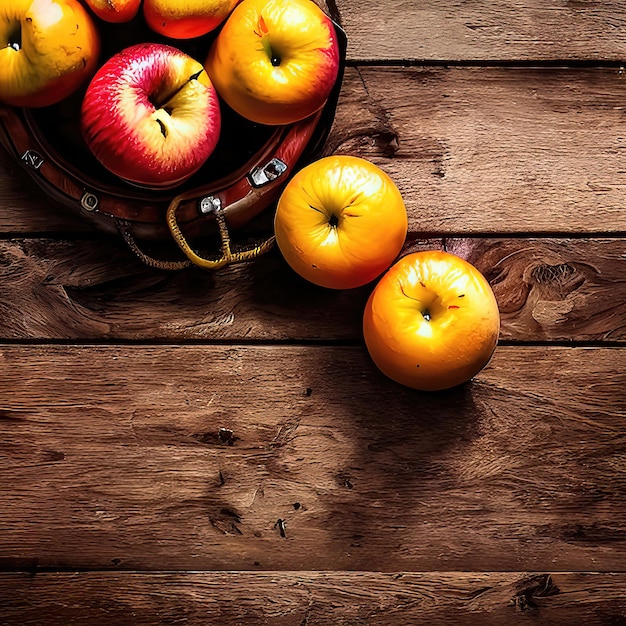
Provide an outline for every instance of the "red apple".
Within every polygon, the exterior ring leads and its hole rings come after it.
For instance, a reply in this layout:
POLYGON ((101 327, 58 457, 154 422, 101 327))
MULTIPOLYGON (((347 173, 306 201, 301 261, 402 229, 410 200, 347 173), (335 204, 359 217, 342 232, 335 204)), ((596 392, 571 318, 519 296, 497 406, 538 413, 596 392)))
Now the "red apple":
POLYGON ((102 20, 113 23, 123 23, 132 20, 138 12, 142 0, 84 0, 93 12, 102 20))
POLYGON ((0 0, 0 101, 13 106, 40 107, 55 104, 76 91, 95 71, 100 49, 99 36, 91 17, 77 0, 0 0))
POLYGON ((239 0, 144 0, 143 10, 146 21, 149 27, 156 32, 171 38, 186 39, 202 36, 216 29, 228 16, 239 0))
POLYGON ((87 89, 81 111, 83 135, 88 146, 96 157, 107 169, 127 181, 151 187, 172 187, 184 181, 199 169, 216 147, 220 130, 220 113, 217 95, 205 71, 200 63, 176 48, 163 44, 141 43, 125 49, 108 60, 96 74, 87 89))
POLYGON ((311 115, 323 107, 338 77, 340 57, 336 31, 330 18, 311 0, 243 0, 233 11, 224 24, 210 50, 205 66, 218 92, 229 106, 245 118, 261 124, 281 125, 299 121, 311 115))

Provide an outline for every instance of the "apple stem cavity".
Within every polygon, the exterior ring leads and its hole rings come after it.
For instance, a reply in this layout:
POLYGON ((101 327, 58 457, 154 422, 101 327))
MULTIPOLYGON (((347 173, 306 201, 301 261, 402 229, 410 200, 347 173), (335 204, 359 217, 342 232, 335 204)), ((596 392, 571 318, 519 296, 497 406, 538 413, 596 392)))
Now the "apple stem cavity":
MULTIPOLYGON (((409 299, 419 304, 419 311, 423 318, 426 322, 430 322, 432 318, 432 315, 430 307, 439 299, 436 295, 433 297, 427 299, 430 304, 426 304, 423 299, 416 298, 412 296, 407 293, 401 284, 400 289, 403 295, 409 299)), ((426 289, 426 285, 421 281, 418 282, 422 287, 426 289)))
POLYGON ((164 109, 170 115, 172 111, 172 107, 167 104, 192 81, 197 80, 204 70, 202 69, 193 74, 181 85, 173 92, 167 94, 163 97, 159 98, 154 97, 154 100, 151 96, 149 99, 153 106, 157 109, 164 109))
POLYGON ((282 60, 279 54, 273 49, 270 41, 268 36, 264 35, 261 39, 261 43, 264 51, 266 55, 270 60, 270 62, 273 67, 277 67, 281 65, 282 60))
POLYGON ((167 137, 167 129, 163 122, 159 119, 156 120, 159 125, 161 133, 164 136, 162 137, 167 137))
POLYGON ((7 44, 7 47, 11 48, 16 51, 20 52, 22 45, 22 39, 21 26, 20 22, 17 22, 14 29, 9 33, 7 44))
POLYGON ((261 39, 261 44, 265 53, 270 60, 272 66, 279 67, 282 61, 281 57, 272 47, 268 34, 269 30, 264 18, 261 14, 258 19, 257 29, 253 32, 261 39))
POLYGON ((280 66, 282 60, 280 56, 272 47, 268 37, 266 35, 262 40, 263 49, 265 53, 270 60, 271 65, 274 67, 280 66))

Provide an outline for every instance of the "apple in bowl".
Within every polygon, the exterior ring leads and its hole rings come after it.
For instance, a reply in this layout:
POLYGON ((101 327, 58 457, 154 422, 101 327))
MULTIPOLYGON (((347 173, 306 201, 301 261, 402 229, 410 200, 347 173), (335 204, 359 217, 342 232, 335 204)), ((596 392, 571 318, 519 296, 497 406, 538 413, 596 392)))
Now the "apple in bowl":
POLYGON ((406 255, 393 265, 380 280, 369 297, 363 316, 363 330, 366 347, 375 364, 386 376, 403 385, 425 391, 434 391, 448 389, 469 381, 485 367, 493 355, 499 338, 500 318, 497 302, 489 283, 476 267, 458 256, 443 251, 429 250, 406 255))
POLYGON ((176 186, 189 178, 203 165, 215 148, 219 139, 221 120, 218 97, 201 63, 174 47, 165 44, 141 43, 129 47, 116 54, 103 64, 88 86, 81 106, 81 130, 87 146, 104 167, 126 181, 151 188, 168 188, 176 186))
POLYGON ((339 75, 340 53, 336 31, 332 20, 311 0, 243 0, 230 14, 212 45, 205 63, 205 67, 219 94, 234 111, 253 122, 269 125, 283 125, 300 121, 323 108, 339 75))
POLYGON ((97 17, 107 22, 114 23, 123 23, 132 20, 138 12, 141 4, 141 0, 83 0, 97 17))
POLYGON ((144 0, 143 11, 146 22, 153 31, 171 38, 180 39, 188 39, 202 36, 214 30, 225 21, 239 0, 144 0))
POLYGON ((100 38, 90 15, 78 0, 3 0, 0 4, 0 102, 13 106, 30 107, 45 107, 61 101, 76 91, 95 71, 100 50, 100 38))

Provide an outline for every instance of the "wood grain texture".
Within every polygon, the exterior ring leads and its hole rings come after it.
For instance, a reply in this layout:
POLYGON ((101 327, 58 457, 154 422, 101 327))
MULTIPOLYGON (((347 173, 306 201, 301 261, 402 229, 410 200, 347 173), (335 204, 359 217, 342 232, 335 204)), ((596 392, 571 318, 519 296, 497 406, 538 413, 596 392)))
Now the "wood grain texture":
MULTIPOLYGON (((374 161, 392 176, 403 194, 409 215, 410 231, 426 235, 500 233, 626 233, 626 214, 623 209, 626 198, 626 123, 624 117, 624 75, 615 69, 425 68, 348 68, 334 124, 324 153, 355 154, 374 161)), ((30 197, 31 182, 19 186, 5 170, 0 170, 0 233, 85 230, 86 225, 79 216, 72 222, 70 212, 50 203, 35 189, 30 197)))
MULTIPOLYGON (((362 310, 374 284, 353 290, 335 291, 315 287, 292 273, 276 249, 258 261, 211 273, 195 270, 172 273, 154 272, 135 260, 119 241, 12 240, 0 242, 0 336, 6 339, 67 340, 71 339, 189 341, 361 341, 362 310)), ((498 301, 502 320, 501 339, 510 341, 623 341, 626 337, 626 269, 624 240, 614 239, 492 239, 454 238, 421 240, 410 237, 402 254, 420 250, 444 248, 470 261, 490 280, 498 301)))
POLYGON ((328 142, 328 151, 358 154, 374 161, 392 176, 406 200, 411 232, 459 234, 534 232, 544 233, 625 232, 626 169, 625 122, 623 112, 623 76, 616 70, 567 70, 480 68, 375 68, 354 68, 348 72, 342 92, 342 106, 337 110, 336 126, 328 142))
POLYGON ((401 573, 385 574, 349 572, 169 573, 97 573, 20 575, 0 573, 0 608, 4 625, 45 626, 63 624, 94 626, 117 624, 136 626, 176 623, 207 626, 274 626, 313 625, 359 626, 369 624, 392 626, 403 624, 498 626, 505 623, 540 623, 544 625, 583 624, 593 626, 622 623, 626 615, 626 600, 622 591, 626 583, 624 575, 583 573, 502 573, 481 572, 401 573))
POLYGON ((626 451, 626 354, 621 348, 499 348, 489 366, 470 384, 448 392, 427 395, 403 388, 382 377, 361 347, 286 346, 47 346, 4 345, 0 357, 0 474, 11 479, 0 484, 0 565, 4 569, 256 570, 473 571, 527 571, 550 564, 552 570, 623 571, 626 560, 626 475, 623 462, 626 451))
MULTIPOLYGON (((377 2, 334 0, 328 6, 348 33, 348 67, 325 153, 353 154, 370 159, 392 175, 406 200, 410 229, 404 252, 442 247, 470 260, 489 278, 499 302, 503 340, 489 365, 469 384, 447 392, 426 395, 395 385, 374 368, 361 341, 361 314, 371 286, 343 293, 319 289, 294 276, 275 249, 257 262, 210 273, 194 269, 172 274, 149 270, 116 238, 106 236, 48 199, 17 166, 0 156, 0 345, 0 626, 197 624, 204 626, 426 626, 519 624, 606 626, 626 625, 626 249, 626 120, 624 112, 626 4, 613 0, 558 0, 377 2)), ((251 228, 272 228, 270 210, 251 228)))
POLYGON ((0 145, 0 234, 5 235, 10 233, 77 232, 93 232, 92 228, 72 211, 61 206, 47 197, 44 192, 37 187, 29 176, 15 163, 11 162, 4 148, 0 145))
POLYGON ((498 61, 592 60, 598 62, 609 60, 622 61, 626 56, 626 44, 622 35, 626 22, 626 7, 618 0, 603 2, 595 0, 518 0, 511 2, 500 0, 469 2, 462 0, 384 1, 372 3, 366 0, 336 0, 342 24, 348 35, 348 56, 353 62, 374 60, 491 62, 498 61))

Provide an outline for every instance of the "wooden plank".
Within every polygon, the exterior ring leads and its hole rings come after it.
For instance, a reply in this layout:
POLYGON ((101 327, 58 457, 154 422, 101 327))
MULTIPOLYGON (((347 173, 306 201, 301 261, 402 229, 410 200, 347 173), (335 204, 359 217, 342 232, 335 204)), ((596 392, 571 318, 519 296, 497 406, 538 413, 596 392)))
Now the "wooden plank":
MULTIPOLYGON (((213 273, 191 270, 173 274, 149 270, 118 242, 27 240, 0 241, 0 304, 0 336, 9 339, 60 339, 194 341, 263 341, 284 340, 361 341, 362 311, 373 285, 349 291, 333 291, 316 287, 297 277, 287 266, 277 249, 251 264, 235 266, 213 273)), ((626 262, 626 243, 619 239, 414 239, 412 234, 403 253, 443 247, 475 264, 490 280, 500 307, 502 320, 501 339, 508 341, 624 341, 626 337, 626 262)))
MULTIPOLYGON (((458 235, 520 233, 626 233, 626 178, 624 138, 626 134, 623 98, 623 77, 617 69, 611 69, 401 68, 348 68, 334 125, 325 151, 358 155, 376 162, 393 177, 405 198, 412 232, 433 236, 443 233, 458 235)), ((15 187, 10 175, 0 169, 0 232, 11 233, 68 230, 71 218, 34 191, 32 203, 24 189, 15 187)), ((86 224, 76 216, 73 228, 83 233, 86 224)))
POLYGON ((0 358, 0 417, 3 433, 0 443, 1 568, 7 570, 66 569, 197 570, 533 571, 548 566, 553 570, 626 571, 626 475, 622 467, 626 448, 626 351, 614 348, 500 347, 488 367, 470 384, 445 393, 425 394, 403 388, 382 377, 361 347, 287 346, 3 346, 0 358))
POLYGON ((32 233, 55 232, 93 232, 93 228, 71 211, 60 206, 35 185, 30 177, 15 163, 11 162, 4 148, 0 145, 0 233, 32 233))
POLYGON ((411 61, 469 61, 476 62, 513 61, 622 61, 626 56, 626 44, 621 34, 626 26, 626 7, 618 0, 600 1, 533 0, 466 2, 459 0, 425 0, 418 2, 397 2, 390 0, 373 3, 366 0, 336 0, 342 24, 348 35, 348 57, 353 61, 385 61, 392 59, 411 61))
POLYGON ((622 76, 617 70, 584 70, 481 68, 354 68, 347 76, 333 134, 328 141, 328 151, 357 154, 375 161, 393 177, 406 201, 412 232, 460 234, 529 232, 552 233, 626 232, 626 181, 622 76))
POLYGON ((39 626, 66 624, 96 626, 117 623, 132 626, 169 623, 197 624, 204 626, 254 625, 289 626, 298 624, 307 626, 331 624, 339 626, 370 624, 395 626, 399 624, 462 625, 482 624, 486 626, 533 621, 543 625, 582 624, 590 626, 622 623, 626 614, 625 579, 624 574, 447 572, 435 573, 282 572, 254 573, 106 573, 88 573, 20 575, 0 573, 0 608, 5 626, 35 624, 39 626))

